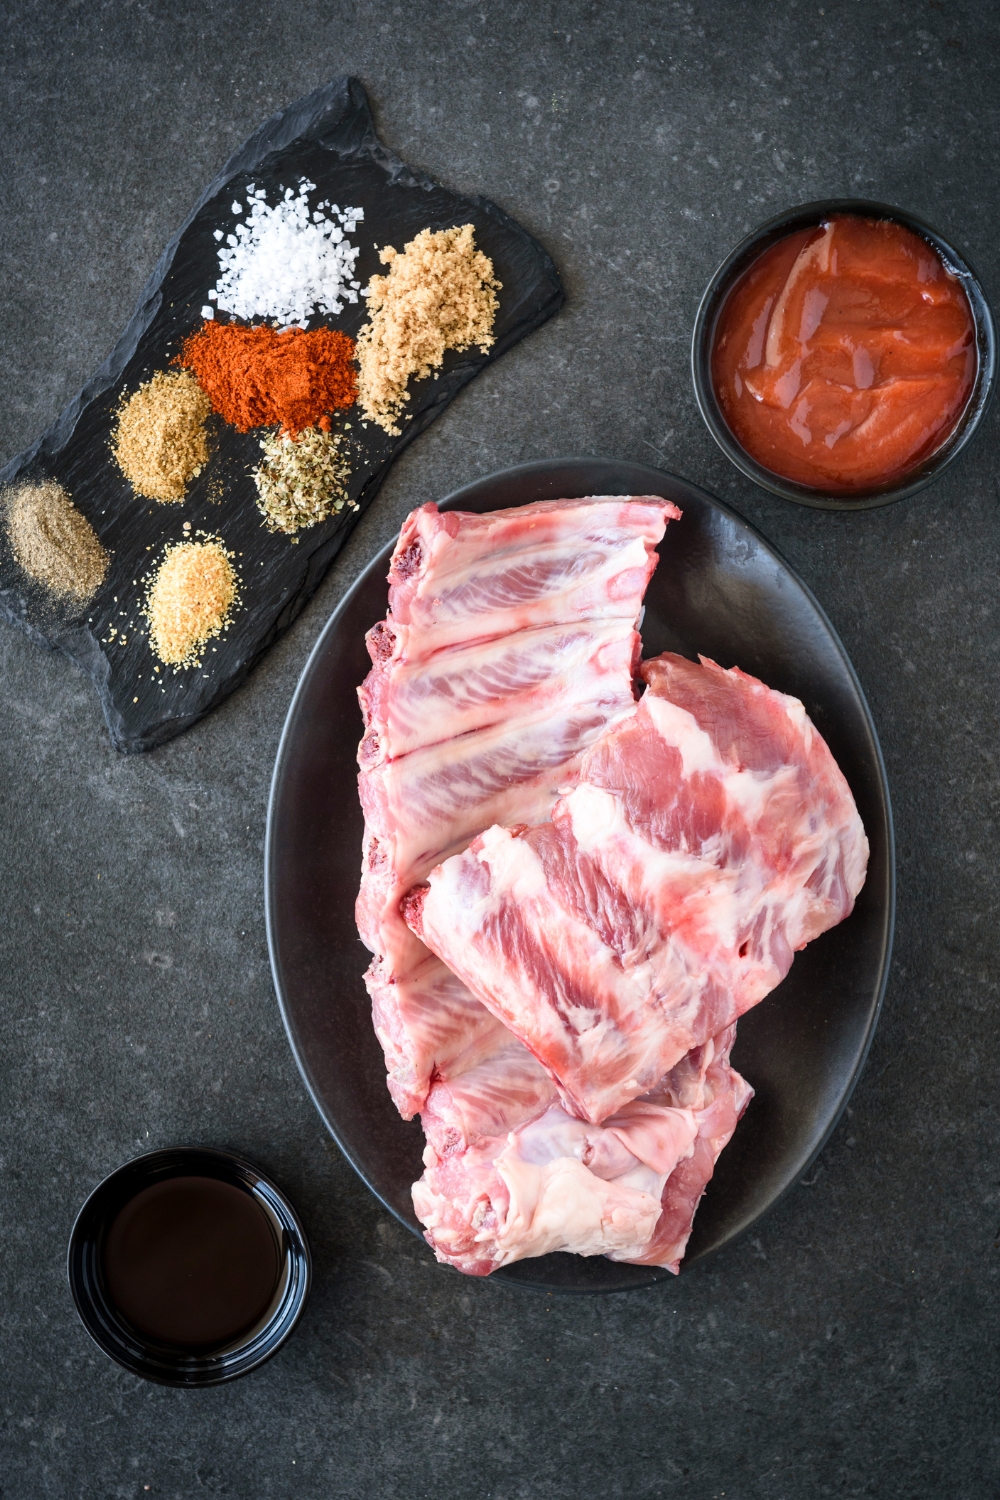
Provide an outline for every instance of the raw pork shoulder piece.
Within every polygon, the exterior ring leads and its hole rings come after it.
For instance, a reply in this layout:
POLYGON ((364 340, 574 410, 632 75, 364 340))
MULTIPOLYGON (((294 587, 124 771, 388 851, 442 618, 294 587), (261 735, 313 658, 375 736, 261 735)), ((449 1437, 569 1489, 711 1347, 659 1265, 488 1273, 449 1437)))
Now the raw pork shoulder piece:
POLYGON ((545 821, 560 791, 573 785, 582 755, 607 726, 634 706, 634 676, 639 654, 638 617, 665 524, 680 511, 657 496, 551 501, 484 515, 439 511, 432 503, 413 513, 405 523, 390 568, 390 614, 366 638, 373 666, 359 692, 366 730, 359 752, 359 788, 366 819, 361 886, 357 904, 358 931, 376 956, 367 976, 376 1030, 386 1053, 390 1092, 406 1118, 422 1108, 432 1082, 462 1077, 494 1043, 498 1024, 408 930, 399 912, 399 898, 435 865, 493 823, 545 821))
POLYGON ((557 803, 550 822, 532 829, 491 827, 463 854, 446 860, 403 904, 407 920, 418 935, 530 1049, 558 1083, 568 1109, 597 1124, 652 1088, 682 1058, 762 999, 786 975, 795 951, 849 914, 866 875, 868 843, 847 783, 801 704, 739 671, 665 654, 641 669, 649 688, 637 707, 600 738, 584 758, 578 785, 557 803))
POLYGON ((718 1158, 753 1092, 727 1060, 736 1029, 732 1027, 687 1056, 646 1099, 634 1100, 601 1126, 590 1125, 570 1115, 556 1102, 508 1133, 482 1137, 463 1151, 451 1153, 431 1135, 425 1154, 426 1171, 413 1190, 414 1206, 437 1258, 468 1274, 483 1275, 517 1260, 558 1250, 679 1269, 699 1201, 718 1158))

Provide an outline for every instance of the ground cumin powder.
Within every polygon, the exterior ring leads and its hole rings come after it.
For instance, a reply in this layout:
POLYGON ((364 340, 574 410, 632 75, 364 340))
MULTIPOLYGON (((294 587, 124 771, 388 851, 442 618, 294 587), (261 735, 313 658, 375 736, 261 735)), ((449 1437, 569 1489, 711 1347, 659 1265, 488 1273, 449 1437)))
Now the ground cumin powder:
POLYGON ((105 576, 110 561, 93 528, 72 502, 65 490, 54 479, 36 483, 23 483, 4 492, 1 501, 10 544, 16 560, 28 575, 56 595, 84 601, 93 596, 105 576))
POLYGON ((446 349, 462 351, 476 345, 484 352, 494 343, 493 328, 501 283, 494 278, 492 260, 475 248, 473 224, 437 231, 423 230, 399 252, 390 246, 380 252, 381 261, 390 268, 386 276, 372 276, 368 290, 370 321, 358 335, 356 355, 360 369, 358 399, 365 416, 395 436, 400 432, 398 421, 407 400, 409 379, 425 377, 441 367, 446 349))
POLYGON ((123 403, 111 442, 120 467, 139 495, 162 502, 178 502, 183 500, 187 484, 199 473, 209 458, 208 436, 205 424, 212 408, 208 397, 189 371, 158 372, 123 403))
POLYGON ((178 666, 199 666, 207 642, 220 634, 227 624, 238 599, 237 576, 229 555, 220 540, 210 538, 204 541, 182 542, 169 547, 148 588, 144 611, 149 624, 151 648, 164 664, 178 666))

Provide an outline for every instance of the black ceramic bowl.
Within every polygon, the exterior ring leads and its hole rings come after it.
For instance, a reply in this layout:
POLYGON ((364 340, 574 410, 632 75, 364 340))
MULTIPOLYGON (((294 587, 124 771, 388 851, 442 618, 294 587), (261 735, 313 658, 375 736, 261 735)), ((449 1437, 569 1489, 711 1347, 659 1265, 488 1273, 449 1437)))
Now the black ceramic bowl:
POLYGON ((938 232, 916 216, 892 206, 868 200, 829 199, 792 208, 766 222, 739 243, 718 268, 706 288, 695 321, 692 340, 692 372, 696 398, 704 420, 718 444, 738 469, 760 486, 785 499, 817 508, 848 511, 871 509, 911 496, 935 479, 970 442, 990 403, 995 382, 997 334, 993 315, 979 279, 967 260, 938 232), (968 297, 976 329, 979 366, 971 397, 959 423, 939 449, 900 480, 851 495, 832 494, 782 478, 753 459, 734 436, 721 411, 711 377, 711 357, 720 315, 734 285, 759 255, 790 233, 816 225, 836 213, 897 222, 926 240, 960 281, 968 297))
POLYGON ((302 1312, 311 1280, 311 1257, 299 1216, 278 1188, 245 1160, 223 1150, 182 1147, 155 1151, 129 1162, 102 1181, 85 1202, 74 1225, 68 1248, 67 1268, 71 1292, 84 1326, 102 1350, 130 1372, 161 1384, 183 1387, 218 1385, 244 1375, 271 1357, 291 1334, 302 1312), (211 1177, 251 1193, 270 1223, 278 1247, 279 1274, 271 1304, 256 1325, 225 1346, 194 1353, 149 1339, 135 1330, 113 1305, 106 1285, 103 1251, 108 1230, 122 1207, 144 1189, 172 1177, 211 1177))

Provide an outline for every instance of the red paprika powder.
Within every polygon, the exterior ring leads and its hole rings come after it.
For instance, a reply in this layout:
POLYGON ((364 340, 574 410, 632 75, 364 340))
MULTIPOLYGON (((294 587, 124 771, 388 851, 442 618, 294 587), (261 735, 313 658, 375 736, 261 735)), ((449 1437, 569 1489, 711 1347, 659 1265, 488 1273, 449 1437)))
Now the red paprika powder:
POLYGON ((185 341, 178 362, 192 370, 218 414, 242 433, 256 427, 277 425, 294 436, 307 427, 318 425, 329 429, 329 414, 355 404, 358 383, 353 363, 354 341, 342 332, 323 328, 311 331, 293 329, 280 333, 266 325, 254 326, 208 321, 185 341))

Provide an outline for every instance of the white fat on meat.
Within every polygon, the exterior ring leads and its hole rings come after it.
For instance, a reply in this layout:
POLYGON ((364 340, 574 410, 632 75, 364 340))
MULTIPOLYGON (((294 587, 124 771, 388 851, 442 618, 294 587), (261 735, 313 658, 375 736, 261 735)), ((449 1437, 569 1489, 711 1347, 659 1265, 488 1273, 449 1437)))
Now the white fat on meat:
POLYGON ((651 1238, 661 1211, 661 1195, 668 1176, 680 1156, 690 1153, 697 1130, 691 1111, 666 1110, 646 1127, 640 1148, 655 1157, 655 1165, 628 1148, 626 1131, 592 1126, 570 1116, 557 1104, 520 1130, 473 1146, 454 1162, 438 1162, 431 1146, 425 1154, 429 1169, 412 1190, 416 1211, 439 1258, 480 1275, 517 1260, 561 1250, 589 1256, 616 1251, 625 1258, 641 1252, 651 1238), (459 1182, 471 1196, 464 1202, 459 1182))
POLYGON ((642 666, 649 689, 637 707, 617 722, 585 754, 578 785, 557 802, 550 822, 529 828, 494 826, 440 866, 402 904, 410 927, 529 1048, 556 1081, 569 1111, 597 1124, 649 1089, 684 1056, 761 1000, 786 974, 796 950, 849 915, 864 880, 869 846, 846 780, 799 702, 740 672, 667 654, 642 666))
POLYGON ((556 1102, 510 1133, 481 1139, 458 1153, 440 1152, 431 1140, 425 1151, 425 1173, 413 1190, 414 1207, 438 1259, 468 1274, 483 1275, 522 1259, 560 1250, 664 1267, 676 1272, 685 1249, 697 1206, 723 1149, 753 1092, 728 1062, 735 1026, 686 1057, 647 1098, 634 1101, 600 1127, 571 1116, 556 1102))

